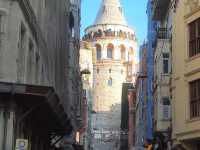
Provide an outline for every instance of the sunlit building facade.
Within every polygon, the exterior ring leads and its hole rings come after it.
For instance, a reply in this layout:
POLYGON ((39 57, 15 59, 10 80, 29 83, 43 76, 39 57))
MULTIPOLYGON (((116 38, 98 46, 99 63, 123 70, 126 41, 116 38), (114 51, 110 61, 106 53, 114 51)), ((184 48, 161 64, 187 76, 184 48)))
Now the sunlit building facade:
POLYGON ((173 146, 176 147, 183 147, 188 150, 200 150, 200 119, 199 121, 200 113, 200 45, 200 41, 199 37, 200 33, 200 0, 183 0, 176 3, 176 7, 174 9, 173 19, 172 46, 172 109, 172 121, 173 141, 174 139, 173 146))

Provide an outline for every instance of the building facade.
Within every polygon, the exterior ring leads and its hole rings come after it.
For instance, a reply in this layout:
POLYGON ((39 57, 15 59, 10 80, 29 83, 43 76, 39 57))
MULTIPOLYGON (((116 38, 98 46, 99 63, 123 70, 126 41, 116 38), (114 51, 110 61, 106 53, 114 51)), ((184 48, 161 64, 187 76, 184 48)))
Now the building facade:
POLYGON ((91 132, 92 110, 92 95, 93 77, 93 53, 94 47, 90 47, 92 46, 87 42, 81 41, 80 56, 80 67, 82 74, 82 77, 83 89, 85 92, 85 97, 86 101, 84 110, 85 110, 84 112, 86 116, 85 115, 84 130, 86 131, 83 131, 81 136, 82 140, 82 144, 83 144, 86 150, 88 149, 89 150, 91 149, 92 136, 91 132), (82 73, 84 73, 85 71, 85 74, 82 73))
POLYGON ((93 108, 94 112, 93 117, 92 124, 94 139, 93 144, 94 142, 93 148, 97 150, 103 147, 105 150, 109 149, 118 148, 120 129, 121 109, 121 105, 122 83, 127 81, 132 83, 133 79, 133 74, 135 67, 135 55, 137 44, 134 30, 129 27, 128 26, 123 14, 123 12, 119 0, 103 0, 101 7, 97 15, 94 25, 88 27, 85 31, 85 35, 82 39, 89 42, 96 48, 94 52, 95 60, 93 66, 93 108))
POLYGON ((136 92, 135 88, 131 88, 133 89, 129 89, 128 92, 127 97, 128 95, 128 102, 129 106, 128 104, 129 108, 128 106, 129 113, 128 118, 129 118, 128 121, 128 150, 132 150, 136 148, 135 146, 136 142, 135 143, 136 139, 135 141, 136 137, 136 92))
POLYGON ((154 123, 153 121, 154 129, 154 137, 156 141, 156 146, 157 146, 162 149, 166 149, 171 148, 167 146, 170 145, 171 137, 171 91, 170 93, 171 85, 171 54, 172 22, 172 13, 173 15, 172 3, 170 0, 164 1, 158 1, 154 0, 152 3, 152 20, 156 21, 157 23, 156 32, 157 30, 156 36, 154 54, 154 83, 153 88, 154 110, 154 123))
POLYGON ((144 42, 142 46, 140 46, 140 50, 139 55, 140 53, 139 73, 136 82, 136 104, 135 109, 136 107, 136 138, 135 140, 136 144, 135 144, 137 149, 144 149, 144 139, 146 139, 147 121, 147 108, 146 110, 147 102, 147 43, 144 42))
MULTIPOLYGON (((79 39, 79 21, 75 22, 71 14, 72 3, 64 0, 56 1, 58 0, 18 0, 14 1, 10 0, 0 0, 0 87, 0 150, 7 150, 15 149, 20 143, 19 139, 23 139, 22 143, 25 142, 28 149, 34 150, 55 149, 64 137, 70 137, 71 142, 64 144, 71 148, 75 139, 74 134, 79 127, 77 121, 82 118, 76 114, 81 111, 79 105, 73 104, 74 100, 70 99, 69 86, 72 87, 69 83, 69 75, 71 70, 74 70, 73 78, 80 79, 79 67, 79 41, 71 47, 70 41, 73 36, 79 39), (68 60, 69 56, 74 62, 73 69, 70 69, 68 60), (77 54, 70 55, 71 48, 77 54)), ((80 84, 76 84, 73 91, 76 95, 81 95, 80 90, 80 84)), ((77 10, 74 18, 80 19, 80 11, 77 10)), ((80 9, 80 1, 72 5, 80 9)), ((81 99, 76 99, 76 103, 79 104, 81 99)))
POLYGON ((199 43, 200 19, 200 0, 183 0, 181 1, 176 1, 176 4, 174 8, 173 20, 172 53, 172 89, 172 99, 173 113, 172 117, 173 135, 174 146, 180 145, 188 150, 196 150, 200 149, 200 143, 199 139, 200 135, 199 109, 200 85, 200 51, 199 43))
POLYGON ((154 53, 156 34, 156 28, 157 24, 156 22, 152 20, 152 0, 148 0, 147 9, 148 22, 147 41, 147 69, 147 93, 146 114, 147 118, 146 119, 146 132, 144 141, 149 141, 153 140, 153 104, 153 89, 154 67, 154 53))

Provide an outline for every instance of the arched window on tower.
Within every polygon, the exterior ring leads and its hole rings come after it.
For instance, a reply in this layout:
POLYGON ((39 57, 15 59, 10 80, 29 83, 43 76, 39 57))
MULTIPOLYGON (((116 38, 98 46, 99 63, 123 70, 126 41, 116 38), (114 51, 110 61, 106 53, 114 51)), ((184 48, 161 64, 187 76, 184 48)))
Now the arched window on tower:
POLYGON ((133 61, 133 56, 134 54, 133 49, 134 48, 130 47, 128 53, 128 61, 133 61))
POLYGON ((110 77, 108 81, 108 86, 112 86, 113 82, 112 78, 110 77))
POLYGON ((113 59, 113 52, 114 48, 113 44, 108 44, 107 49, 107 58, 109 59, 113 59))
POLYGON ((120 46, 121 60, 125 61, 123 60, 125 60, 126 52, 125 53, 126 49, 124 45, 120 45, 120 46))
POLYGON ((101 59, 101 45, 97 44, 95 45, 96 49, 96 59, 99 60, 101 59))

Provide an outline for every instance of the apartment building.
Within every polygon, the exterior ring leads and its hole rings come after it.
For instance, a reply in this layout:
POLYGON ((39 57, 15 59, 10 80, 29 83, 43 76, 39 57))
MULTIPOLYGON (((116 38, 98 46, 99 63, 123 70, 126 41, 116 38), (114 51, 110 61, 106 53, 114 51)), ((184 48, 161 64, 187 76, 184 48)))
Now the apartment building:
POLYGON ((199 142, 200 134, 200 119, 199 121, 200 113, 200 108, 199 110, 200 102, 200 37, 200 0, 182 0, 177 2, 174 8, 173 20, 172 53, 172 75, 172 93, 173 119, 172 123, 173 127, 173 133, 174 147, 183 147, 187 150, 200 150, 200 140, 199 142))
POLYGON ((156 36, 154 54, 154 84, 153 88, 154 106, 154 137, 159 146, 163 149, 166 149, 169 141, 171 140, 171 96, 170 92, 171 78, 171 42, 172 20, 172 15, 173 11, 171 6, 172 4, 170 0, 164 0, 166 1, 158 0, 153 0, 152 3, 153 3, 152 12, 153 12, 152 19, 157 22, 156 32, 157 30, 156 36))
MULTIPOLYGON (((80 78, 79 67, 78 56, 79 48, 75 49, 74 47, 79 47, 79 42, 70 47, 70 40, 76 32, 75 37, 79 37, 79 21, 75 22, 75 18, 80 18, 80 11, 75 11, 74 15, 71 11, 72 4, 70 1, 62 0, 14 0, 0 0, 0 136, 0 150, 6 150, 17 149, 20 144, 24 144, 25 149, 38 150, 53 150, 61 145, 63 137, 70 137, 71 142, 63 144, 72 148, 75 139, 74 134, 79 126, 77 119, 81 120, 77 113, 81 111, 79 106, 80 102, 80 83, 76 84, 77 89, 73 88, 73 93, 76 93, 78 99, 69 101, 70 94, 67 87, 72 88, 68 81, 69 78, 68 73, 73 70, 73 76, 75 81, 80 78), (75 51, 77 55, 72 55, 70 59, 74 60, 74 67, 70 69, 68 60, 71 48, 75 51)), ((78 3, 73 3, 73 7, 80 8, 80 2, 78 3)))

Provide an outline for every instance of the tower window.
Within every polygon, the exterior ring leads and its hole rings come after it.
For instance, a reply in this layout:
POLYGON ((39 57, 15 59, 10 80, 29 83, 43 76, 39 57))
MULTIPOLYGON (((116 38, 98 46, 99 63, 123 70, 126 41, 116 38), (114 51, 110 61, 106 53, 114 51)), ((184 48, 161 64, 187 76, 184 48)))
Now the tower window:
POLYGON ((128 61, 133 61, 133 49, 134 48, 130 47, 128 53, 128 61))
POLYGON ((113 54, 114 46, 111 44, 109 44, 107 48, 107 58, 112 59, 113 58, 113 54))
POLYGON ((122 8, 120 7, 118 7, 120 12, 122 13, 122 8))
POLYGON ((101 58, 101 47, 98 43, 96 46, 96 56, 97 60, 100 60, 101 58))
POLYGON ((113 82, 112 78, 109 78, 108 82, 108 86, 112 86, 113 82))
POLYGON ((111 71, 113 70, 109 69, 109 73, 113 72, 111 71))
POLYGON ((125 51, 125 46, 123 45, 120 46, 121 56, 121 60, 125 60, 125 54, 126 56, 125 51))
POLYGON ((121 71, 121 74, 123 74, 123 68, 121 71))

